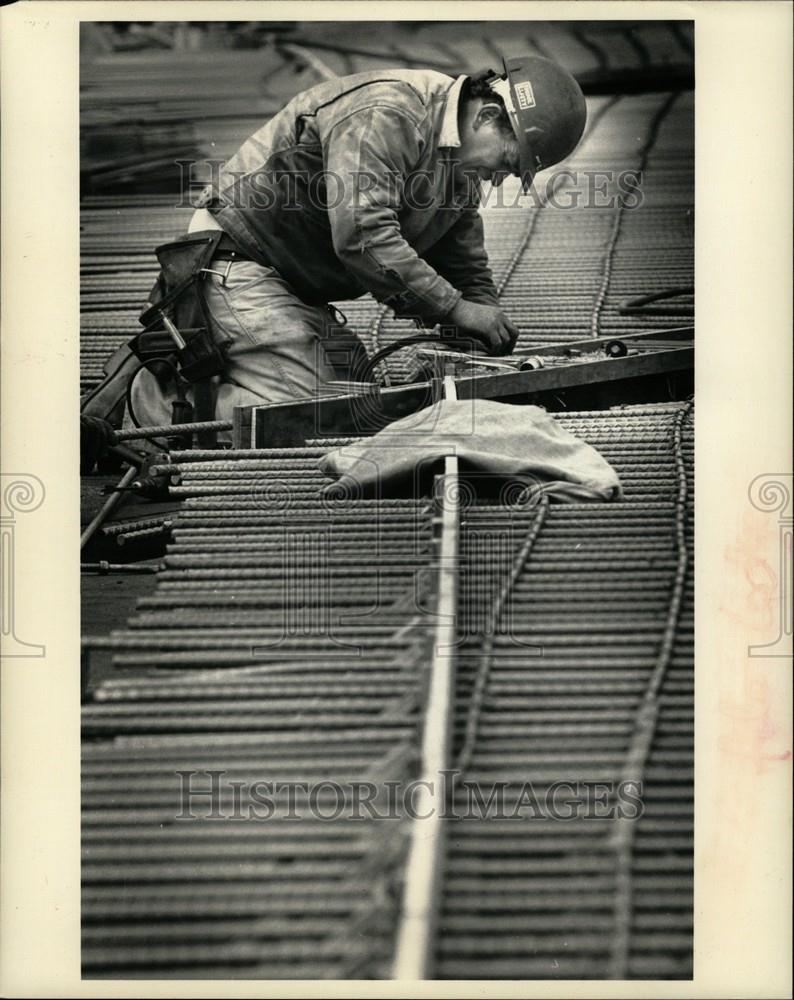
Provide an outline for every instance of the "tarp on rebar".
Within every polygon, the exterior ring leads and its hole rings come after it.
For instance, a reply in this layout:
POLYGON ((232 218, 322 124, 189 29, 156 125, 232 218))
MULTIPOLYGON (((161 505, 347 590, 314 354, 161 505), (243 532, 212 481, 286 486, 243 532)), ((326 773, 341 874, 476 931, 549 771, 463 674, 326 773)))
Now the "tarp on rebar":
POLYGON ((412 481, 419 487, 447 455, 457 455, 468 482, 476 487, 478 474, 515 482, 527 487, 525 497, 541 491, 561 500, 612 500, 621 497, 620 481, 614 469, 596 449, 564 428, 553 416, 537 406, 513 405, 480 399, 445 400, 392 423, 377 434, 328 453, 320 461, 321 472, 339 479, 325 489, 328 494, 350 495, 412 481))

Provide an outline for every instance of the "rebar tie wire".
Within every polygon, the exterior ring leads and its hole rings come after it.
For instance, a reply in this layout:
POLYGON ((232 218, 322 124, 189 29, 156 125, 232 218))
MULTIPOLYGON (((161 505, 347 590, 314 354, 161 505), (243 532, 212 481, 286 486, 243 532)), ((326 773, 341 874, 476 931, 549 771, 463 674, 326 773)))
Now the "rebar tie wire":
MULTIPOLYGON (((674 526, 678 557, 666 624, 656 661, 634 719, 632 735, 621 772, 621 782, 631 782, 640 788, 656 729, 660 705, 660 692, 671 660, 683 598, 689 562, 686 533, 688 490, 686 466, 682 445, 683 424, 695 405, 690 400, 675 415, 672 442, 678 481, 674 526)), ((613 933, 607 979, 626 979, 628 972, 633 911, 633 890, 632 867, 637 819, 621 816, 615 819, 610 844, 615 853, 616 887, 613 911, 613 933)))

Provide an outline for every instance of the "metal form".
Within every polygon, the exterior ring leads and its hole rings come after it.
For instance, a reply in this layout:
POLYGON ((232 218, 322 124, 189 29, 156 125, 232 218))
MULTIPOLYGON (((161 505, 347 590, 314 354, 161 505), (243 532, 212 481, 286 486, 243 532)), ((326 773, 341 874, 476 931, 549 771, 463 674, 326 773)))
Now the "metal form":
MULTIPOLYGON (((490 399, 538 404, 556 412, 581 401, 581 397, 597 397, 602 406, 608 393, 611 402, 622 399, 630 392, 638 395, 662 381, 665 393, 688 395, 693 389, 695 352, 692 327, 678 327, 666 331, 635 334, 618 339, 602 338, 534 348, 531 355, 522 352, 512 355, 512 363, 494 367, 458 353, 420 348, 421 354, 443 362, 454 371, 458 399, 490 399)), ((393 421, 431 404, 434 400, 433 378, 423 382, 385 388, 370 385, 368 391, 349 391, 334 397, 240 408, 235 413, 235 443, 239 448, 300 446, 320 431, 325 435, 366 435, 375 433, 393 421)))
MULTIPOLYGON (((155 593, 141 600, 126 628, 93 645, 112 651, 118 674, 104 681, 83 709, 84 975, 364 978, 400 974, 400 929, 432 925, 432 913, 400 907, 432 878, 440 913, 424 973, 441 978, 603 977, 622 966, 627 977, 688 978, 691 967, 692 762, 691 407, 670 405, 558 415, 564 426, 598 448, 620 474, 625 496, 620 502, 527 507, 512 493, 493 505, 462 492, 455 646, 458 664, 452 754, 460 769, 443 826, 444 857, 414 877, 408 864, 414 828, 398 795, 389 814, 388 794, 423 774, 421 747, 438 720, 429 691, 439 578, 432 498, 333 500, 315 463, 335 440, 274 451, 175 453, 171 465, 186 493, 155 593), (368 782, 386 819, 332 817, 356 782, 368 782), (522 818, 510 818, 528 782, 541 810, 557 808, 564 816, 532 815, 525 791, 522 818), (464 815, 478 804, 502 788, 502 815, 464 815), (616 810, 639 800, 643 811, 627 833, 616 810), (255 782, 267 807, 250 800, 255 782)), ((439 540, 450 554, 450 525, 439 540)))

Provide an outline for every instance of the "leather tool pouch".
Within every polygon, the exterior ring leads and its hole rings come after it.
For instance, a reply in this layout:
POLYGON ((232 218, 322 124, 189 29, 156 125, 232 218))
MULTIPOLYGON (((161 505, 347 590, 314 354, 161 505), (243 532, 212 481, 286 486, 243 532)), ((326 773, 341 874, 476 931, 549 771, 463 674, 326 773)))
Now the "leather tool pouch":
POLYGON ((197 404, 196 419, 212 419, 214 407, 211 379, 225 368, 224 340, 217 342, 210 332, 210 324, 202 290, 203 270, 211 269, 211 260, 226 234, 218 230, 193 233, 155 249, 161 271, 150 294, 146 309, 139 318, 145 329, 116 351, 105 365, 106 378, 82 398, 80 412, 109 419, 114 426, 120 427, 124 409, 124 396, 127 384, 143 361, 150 362, 149 369, 157 378, 164 392, 174 380, 170 365, 156 365, 157 360, 168 360, 177 364, 183 377, 196 385, 196 391, 202 400, 201 413, 197 404), (160 311, 165 311, 186 343, 180 350, 164 323, 160 311))
MULTIPOLYGON (((128 346, 142 361, 175 356, 182 377, 189 382, 196 382, 220 374, 224 368, 224 347, 228 340, 217 342, 210 331, 210 324, 202 289, 203 272, 211 269, 211 261, 224 235, 221 230, 193 233, 155 249, 162 269, 149 296, 150 305, 138 319, 145 328, 128 346), (163 321, 162 312, 167 314, 185 341, 185 347, 178 348, 163 321)), ((164 375, 168 366, 163 366, 164 375)))

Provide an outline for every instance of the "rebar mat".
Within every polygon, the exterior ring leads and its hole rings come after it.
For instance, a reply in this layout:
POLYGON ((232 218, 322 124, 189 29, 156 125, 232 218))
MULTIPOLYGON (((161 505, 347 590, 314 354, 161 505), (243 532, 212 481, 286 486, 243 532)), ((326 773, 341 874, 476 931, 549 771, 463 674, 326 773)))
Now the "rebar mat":
MULTIPOLYGON (((429 500, 323 500, 316 462, 326 447, 315 441, 302 449, 173 455, 185 499, 154 595, 142 599, 127 628, 100 642, 115 651, 114 663, 135 675, 105 680, 83 712, 83 971, 86 976, 124 977, 367 978, 389 975, 405 837, 404 809, 387 819, 331 819, 339 796, 330 784, 406 782, 416 771, 432 605, 433 527, 429 500), (266 796, 277 813, 269 818, 247 814, 249 788, 257 781, 284 784, 266 796), (189 799, 197 818, 183 818, 186 779, 194 790, 218 792, 189 799)), ((477 503, 463 510, 456 753, 486 799, 493 784, 506 780, 508 804, 526 781, 540 797, 552 782, 641 780, 644 812, 628 839, 614 820, 451 819, 437 951, 439 978, 604 977, 625 958, 627 976, 686 978, 691 968, 692 764, 692 407, 674 404, 558 416, 564 426, 597 447, 619 472, 626 496, 619 503, 550 505, 546 511, 477 503), (636 748, 651 732, 647 761, 636 748), (658 711, 648 730, 648 704, 658 711)))

